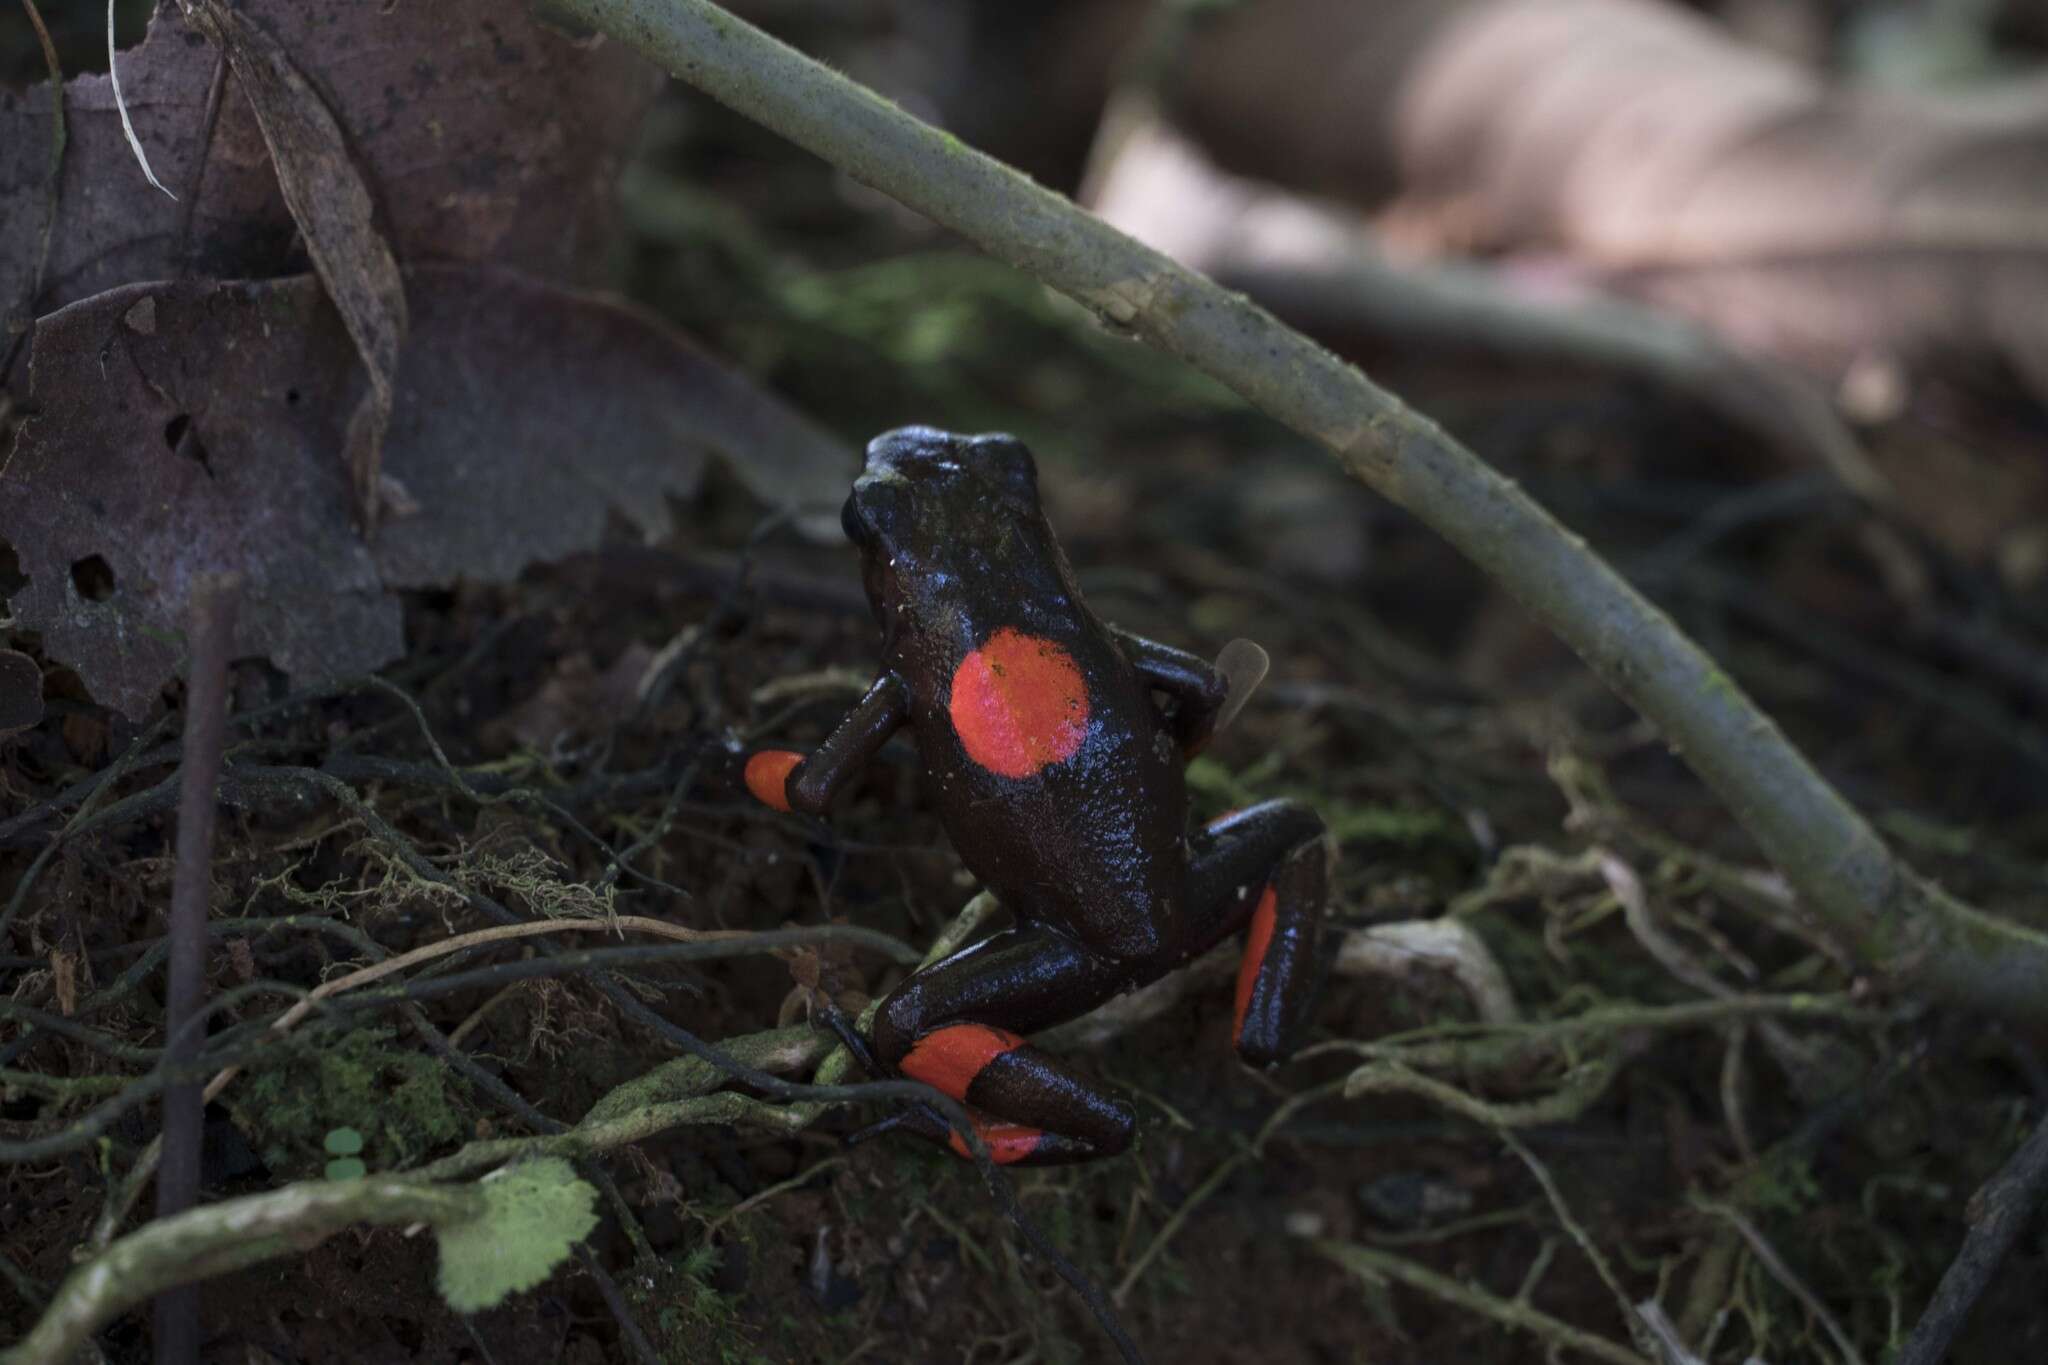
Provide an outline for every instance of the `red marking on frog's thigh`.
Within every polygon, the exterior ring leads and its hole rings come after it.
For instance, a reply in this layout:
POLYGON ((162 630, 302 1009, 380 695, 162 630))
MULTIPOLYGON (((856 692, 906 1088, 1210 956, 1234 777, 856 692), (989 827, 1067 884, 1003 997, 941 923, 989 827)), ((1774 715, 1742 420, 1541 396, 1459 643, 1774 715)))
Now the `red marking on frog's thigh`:
POLYGON ((1244 954, 1241 960, 1236 985, 1232 1040, 1241 1036, 1255 984, 1271 943, 1277 916, 1277 896, 1274 888, 1269 884, 1264 890, 1249 925, 1244 954))
POLYGON ((979 1024, 965 1023, 942 1027, 918 1039, 899 1065, 903 1074, 930 1085, 955 1099, 964 1099, 971 1082, 992 1059, 1023 1045, 1025 1040, 1015 1033, 979 1024))
POLYGON ((963 660, 953 676, 948 710, 951 722, 972 762, 1003 777, 1024 778, 1073 755, 1086 739, 1090 707, 1085 681, 1070 653, 1056 642, 1005 626, 963 660))
MULTIPOLYGON (((1044 1135, 1043 1129, 1021 1124, 990 1119, 975 1112, 971 1116, 975 1130, 988 1149, 992 1160, 997 1164, 1010 1164, 1024 1159, 1035 1153, 1044 1135)), ((971 1150, 959 1132, 955 1129, 948 1140, 952 1149, 960 1157, 971 1157, 971 1150)))

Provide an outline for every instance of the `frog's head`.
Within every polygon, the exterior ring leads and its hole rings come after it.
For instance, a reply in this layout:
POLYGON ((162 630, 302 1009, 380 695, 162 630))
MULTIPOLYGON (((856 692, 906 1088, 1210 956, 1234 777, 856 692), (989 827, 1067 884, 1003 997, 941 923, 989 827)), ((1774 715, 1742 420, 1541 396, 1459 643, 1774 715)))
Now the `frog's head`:
POLYGON ((868 593, 879 609, 883 595, 894 597, 898 581, 951 573, 969 556, 988 557, 996 548, 1011 543, 1020 531, 1030 535, 1043 526, 1033 456, 1021 442, 1006 434, 960 435, 926 427, 905 427, 880 435, 867 446, 865 471, 857 478, 841 514, 847 536, 861 550, 868 593))

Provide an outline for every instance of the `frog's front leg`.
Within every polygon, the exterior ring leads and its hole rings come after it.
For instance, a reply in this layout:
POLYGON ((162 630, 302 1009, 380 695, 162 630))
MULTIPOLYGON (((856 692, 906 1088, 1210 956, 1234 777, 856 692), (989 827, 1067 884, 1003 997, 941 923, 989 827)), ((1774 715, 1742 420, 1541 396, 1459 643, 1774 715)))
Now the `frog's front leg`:
MULTIPOLYGON (((1000 933, 914 974, 884 1000, 874 1023, 873 1041, 881 1063, 969 1105, 978 1131, 997 1163, 1054 1164, 1114 1156, 1127 1148, 1135 1135, 1135 1114, 1113 1091, 1025 1041, 1024 1035, 1076 1017, 1135 983, 1133 963, 1116 961, 1044 926, 1026 925, 1000 933)), ((930 1140, 948 1143, 963 1156, 967 1148, 929 1109, 908 1110, 904 1124, 930 1140)))
POLYGON ((1319 985, 1318 930, 1327 898, 1329 860, 1323 822, 1313 810, 1297 802, 1272 799, 1213 820, 1191 840, 1187 956, 1196 956, 1244 928, 1247 940, 1237 979, 1232 1041, 1248 1064, 1270 1067, 1293 1053, 1310 1021, 1319 985))
POLYGON ((839 790, 876 755, 891 735, 911 718, 909 687, 894 673, 884 671, 826 739, 808 757, 794 751, 775 749, 758 751, 749 758, 745 767, 745 783, 756 798, 779 810, 821 815, 839 790))
POLYGON ((1169 716, 1175 739, 1185 756, 1192 757, 1208 743, 1230 694, 1229 681, 1210 663, 1192 654, 1114 626, 1109 628, 1124 654, 1147 686, 1167 694, 1177 704, 1169 716))

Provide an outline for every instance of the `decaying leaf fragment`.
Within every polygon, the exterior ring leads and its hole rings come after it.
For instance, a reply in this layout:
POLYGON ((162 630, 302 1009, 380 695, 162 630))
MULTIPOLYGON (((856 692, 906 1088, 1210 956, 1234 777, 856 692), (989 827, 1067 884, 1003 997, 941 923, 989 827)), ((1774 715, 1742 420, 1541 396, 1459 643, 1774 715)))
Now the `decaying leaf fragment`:
POLYGON ((183 0, 187 21, 222 50, 257 119, 283 195, 326 292, 335 305, 366 367, 369 384, 349 422, 343 457, 353 481, 357 512, 367 530, 378 521, 382 448, 392 410, 394 380, 408 325, 406 298, 397 260, 375 221, 375 203, 332 112, 281 45, 267 31, 216 0, 183 0))
MULTIPOLYGON (((609 239, 612 185, 633 131, 661 84, 661 74, 618 45, 576 42, 537 20, 525 5, 459 0, 386 4, 350 0, 294 0, 246 7, 241 17, 274 40, 344 132, 356 166, 375 194, 396 259, 489 262, 558 280, 590 281, 609 239)), ((135 127, 177 203, 149 188, 135 170, 105 74, 81 74, 64 85, 67 137, 48 267, 32 299, 48 192, 53 108, 46 89, 0 91, 0 316, 25 320, 125 283, 195 275, 242 279, 300 273, 309 264, 253 109, 216 48, 186 24, 176 0, 160 0, 144 42, 120 54, 122 84, 135 127)), ((22 366, 3 379, 19 393, 22 366)))
POLYGON ((1226 165, 1301 189, 1380 207, 1398 204, 1411 228, 1431 227, 1444 245, 1561 249, 1620 289, 1701 318, 1730 339, 1835 373, 1871 352, 1941 368, 2008 366, 2048 396, 2048 86, 2020 79, 1953 93, 1905 93, 1836 84, 1779 56, 1743 45, 1691 7, 1659 0, 1269 0, 1227 10, 1176 69, 1176 111, 1226 165))
POLYGON ((398 588, 514 576, 523 566, 593 546, 615 512, 652 537, 670 529, 667 497, 691 491, 710 452, 730 458, 737 475, 775 505, 831 509, 854 469, 852 452, 658 322, 630 308, 493 269, 432 266, 407 272, 413 335, 398 373, 384 464, 417 504, 366 545, 351 524, 351 491, 338 452, 365 381, 343 323, 310 275, 266 282, 188 282, 123 286, 40 319, 33 337, 30 412, 0 481, 0 537, 12 542, 29 583, 11 602, 20 627, 41 632, 47 656, 73 666, 98 698, 139 716, 178 664, 189 588, 200 573, 238 570, 247 584, 236 653, 269 655, 283 671, 308 680, 362 673, 401 654, 398 588))

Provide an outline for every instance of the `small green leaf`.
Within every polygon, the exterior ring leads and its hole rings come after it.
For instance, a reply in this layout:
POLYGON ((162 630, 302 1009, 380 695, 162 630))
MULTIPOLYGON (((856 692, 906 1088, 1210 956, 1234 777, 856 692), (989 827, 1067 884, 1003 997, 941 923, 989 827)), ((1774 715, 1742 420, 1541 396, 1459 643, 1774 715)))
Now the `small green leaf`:
POLYGON ((366 1165, 358 1158, 352 1156, 338 1158, 327 1163, 324 1173, 329 1181, 345 1181, 361 1179, 366 1173, 366 1165))
POLYGON ((324 1143, 325 1150, 333 1157, 352 1157, 360 1154, 364 1146, 364 1136, 357 1130, 351 1127, 339 1127, 329 1131, 326 1135, 324 1143))
POLYGON ((472 1312, 495 1305, 510 1294, 540 1284, 596 1222, 594 1188, 577 1178, 568 1161, 552 1158, 520 1164, 478 1182, 485 1199, 485 1210, 476 1218, 439 1229, 440 1263, 439 1287, 444 1300, 458 1312, 472 1312))

